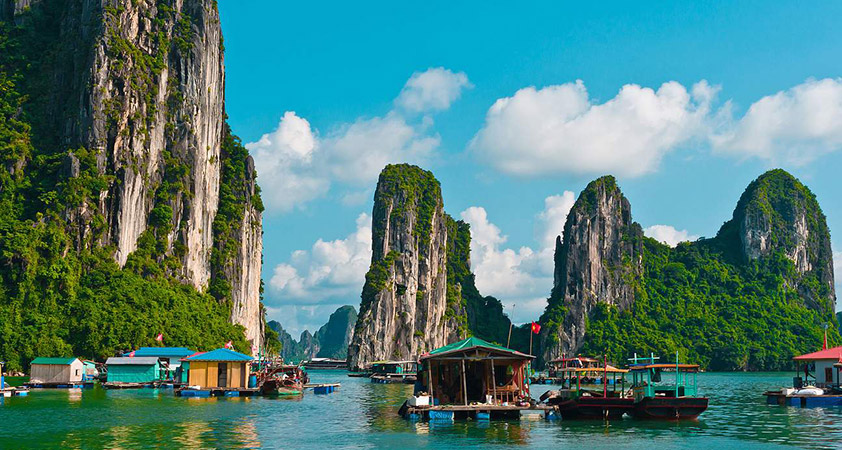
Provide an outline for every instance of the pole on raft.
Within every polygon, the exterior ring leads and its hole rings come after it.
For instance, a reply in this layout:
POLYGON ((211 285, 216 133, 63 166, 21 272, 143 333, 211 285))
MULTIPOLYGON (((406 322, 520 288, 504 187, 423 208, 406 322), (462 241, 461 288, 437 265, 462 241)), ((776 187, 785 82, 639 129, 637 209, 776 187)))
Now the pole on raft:
POLYGON ((604 362, 603 360, 604 366, 603 379, 602 379, 604 390, 603 397, 607 397, 607 358, 605 354, 603 356, 604 362))
POLYGON ((429 359, 427 363, 428 389, 430 397, 431 405, 431 407, 434 402, 433 401, 433 384, 432 367, 433 361, 429 359))
POLYGON ((513 323, 513 313, 515 305, 514 303, 512 306, 512 316, 510 321, 510 325, 508 334, 507 345, 508 346, 505 347, 510 348, 510 343, 512 331, 513 323))
POLYGON ((491 365, 492 381, 492 394, 493 392, 492 404, 496 404, 497 399, 496 394, 496 376, 495 372, 496 372, 494 365, 494 359, 490 360, 491 365))
POLYGON ((461 372, 463 397, 464 401, 464 405, 468 405, 466 386, 465 360, 463 359, 459 362, 461 362, 461 372))

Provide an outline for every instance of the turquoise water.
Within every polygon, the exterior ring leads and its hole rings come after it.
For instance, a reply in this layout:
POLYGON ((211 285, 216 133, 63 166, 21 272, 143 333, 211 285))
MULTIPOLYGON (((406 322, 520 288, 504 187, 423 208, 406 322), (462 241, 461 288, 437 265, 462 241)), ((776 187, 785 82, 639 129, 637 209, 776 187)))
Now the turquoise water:
MULTIPOLYGON (((762 374, 699 374, 700 390, 711 398, 711 407, 695 422, 668 423, 625 419, 608 423, 600 421, 559 421, 529 420, 485 423, 465 422, 446 424, 405 421, 397 416, 397 408, 411 391, 410 385, 380 385, 334 372, 312 372, 312 382, 340 382, 343 386, 334 394, 317 396, 311 393, 299 399, 235 398, 190 399, 173 397, 171 390, 142 390, 106 391, 98 388, 72 392, 57 390, 36 390, 26 397, 4 399, 0 407, 0 448, 274 448, 475 448, 518 447, 646 448, 762 448, 790 446, 809 448, 838 448, 842 443, 842 409, 803 409, 768 406, 760 394, 768 388, 778 388, 791 382, 792 373, 762 374)), ((534 385, 532 394, 536 397, 549 387, 534 385)))

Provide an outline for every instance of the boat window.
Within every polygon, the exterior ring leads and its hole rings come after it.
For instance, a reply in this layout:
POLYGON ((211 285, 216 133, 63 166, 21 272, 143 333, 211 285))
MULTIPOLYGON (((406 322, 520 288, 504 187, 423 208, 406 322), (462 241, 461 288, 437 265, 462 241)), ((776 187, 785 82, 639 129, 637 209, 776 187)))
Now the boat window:
POLYGON ((661 381, 661 370, 659 369, 650 369, 651 373, 650 378, 652 382, 656 382, 656 383, 661 381))

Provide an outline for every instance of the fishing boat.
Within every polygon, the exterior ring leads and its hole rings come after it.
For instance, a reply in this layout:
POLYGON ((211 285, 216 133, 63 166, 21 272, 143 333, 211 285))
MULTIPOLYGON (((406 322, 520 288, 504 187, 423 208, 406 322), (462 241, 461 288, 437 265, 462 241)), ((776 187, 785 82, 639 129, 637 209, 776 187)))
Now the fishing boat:
POLYGON ((305 385, 309 383, 309 377, 300 365, 274 364, 269 364, 262 367, 257 377, 257 381, 261 395, 266 396, 299 396, 303 394, 305 385))
POLYGON ((369 378, 372 383, 388 384, 393 383, 403 383, 410 384, 415 383, 417 376, 417 362, 413 361, 379 361, 372 364, 372 372, 369 378))
POLYGON ((342 360, 327 358, 313 358, 305 363, 304 366, 307 371, 320 370, 348 370, 348 364, 346 360, 342 360))
POLYGON ((653 356, 640 358, 635 355, 629 368, 632 378, 632 387, 634 407, 629 413, 636 418, 677 420, 696 418, 707 409, 709 399, 698 395, 697 382, 698 365, 680 363, 676 353, 676 363, 656 363, 657 357, 653 356), (671 373, 675 376, 664 376, 665 373, 671 373))
POLYGON ((420 368, 412 397, 408 398, 398 411, 401 416, 408 419, 440 421, 450 421, 458 419, 488 420, 493 419, 509 419, 525 417, 544 417, 553 411, 553 407, 540 404, 530 397, 527 370, 533 357, 474 337, 466 339, 434 350, 420 357, 420 368))
POLYGON ((791 406, 806 408, 817 407, 835 407, 842 406, 842 385, 840 385, 840 370, 842 370, 842 346, 830 348, 824 348, 819 351, 797 356, 793 358, 796 368, 792 386, 775 391, 768 391, 763 394, 767 397, 767 403, 772 405, 791 406))
POLYGON ((557 371, 556 375, 563 385, 562 389, 547 392, 541 396, 540 400, 551 406, 555 407, 559 415, 564 419, 617 419, 630 412, 634 406, 634 399, 626 393, 624 377, 628 370, 617 368, 604 362, 600 368, 590 364, 586 366, 568 366, 557 371), (598 379, 601 384, 601 388, 591 384, 598 379), (620 389, 618 390, 618 375, 620 379, 620 389))

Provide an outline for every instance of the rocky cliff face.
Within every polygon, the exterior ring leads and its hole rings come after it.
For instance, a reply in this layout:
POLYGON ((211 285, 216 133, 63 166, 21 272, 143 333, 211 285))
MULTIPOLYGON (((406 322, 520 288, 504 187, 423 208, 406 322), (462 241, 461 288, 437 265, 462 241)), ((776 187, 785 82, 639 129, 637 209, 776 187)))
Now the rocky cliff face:
POLYGON ((347 355, 347 351, 353 337, 354 329, 358 317, 356 311, 353 306, 347 305, 336 310, 330 317, 327 323, 319 329, 315 335, 319 343, 319 349, 315 356, 319 357, 338 359, 346 359, 347 355))
POLYGON ((788 281, 802 296, 810 307, 828 314, 835 312, 835 293, 832 254, 830 236, 825 217, 815 197, 810 190, 794 177, 785 171, 779 169, 767 172, 752 182, 743 193, 735 209, 732 220, 724 224, 719 234, 722 240, 735 237, 745 260, 755 260, 780 252, 793 262, 796 272, 788 281))
POLYGON ((349 364, 353 368, 360 368, 375 360, 411 358, 455 340, 464 333, 464 317, 460 293, 455 286, 451 286, 451 305, 448 304, 448 269, 447 264, 448 220, 452 220, 444 212, 439 183, 431 173, 411 165, 389 165, 382 171, 376 188, 373 212, 373 224, 372 261, 362 293, 362 301, 353 339, 348 351, 349 364))
POLYGON ((562 355, 575 353, 582 346, 588 317, 593 307, 600 302, 611 304, 622 310, 628 308, 635 300, 635 284, 642 273, 642 231, 639 225, 632 221, 630 204, 618 187, 613 177, 608 176, 592 181, 580 195, 567 217, 563 232, 563 239, 559 237, 556 244, 555 258, 554 287, 546 310, 541 320, 543 324, 541 335, 543 362, 562 355))
POLYGON ((108 248, 119 265, 129 264, 133 254, 140 251, 158 262, 168 275, 206 291, 217 276, 225 277, 225 298, 232 306, 231 320, 244 326, 249 340, 260 346, 262 334, 259 300, 261 253, 261 206, 255 204, 254 167, 241 153, 234 165, 221 150, 224 136, 224 74, 222 36, 215 0, 140 0, 129 2, 109 0, 81 0, 67 3, 56 0, 0 0, 0 16, 20 22, 31 20, 36 31, 42 25, 46 50, 57 55, 40 69, 45 79, 42 98, 31 101, 42 119, 36 126, 42 145, 68 149, 60 176, 71 179, 84 172, 90 154, 97 174, 108 182, 98 193, 67 209, 65 215, 77 249, 108 248), (224 216, 232 223, 224 229, 220 240, 217 223, 221 192, 233 194, 238 213, 224 216), (248 165, 238 186, 227 188, 221 184, 226 170, 239 170, 248 165), (212 262, 215 248, 228 246, 234 240, 238 247, 212 262))

